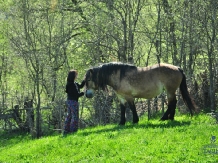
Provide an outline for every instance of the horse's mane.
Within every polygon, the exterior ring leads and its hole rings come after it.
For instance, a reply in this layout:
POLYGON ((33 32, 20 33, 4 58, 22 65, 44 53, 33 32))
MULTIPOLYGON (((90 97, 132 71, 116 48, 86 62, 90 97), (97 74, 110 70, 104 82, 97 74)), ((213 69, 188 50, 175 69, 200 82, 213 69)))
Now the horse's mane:
POLYGON ((91 70, 93 70, 92 75, 93 73, 92 80, 96 83, 97 83, 100 88, 104 90, 106 89, 106 86, 108 83, 109 78, 112 74, 118 72, 116 71, 120 71, 120 81, 125 75, 125 73, 131 70, 136 70, 137 68, 136 66, 129 64, 117 62, 109 62, 111 63, 102 64, 101 66, 95 67, 91 70))

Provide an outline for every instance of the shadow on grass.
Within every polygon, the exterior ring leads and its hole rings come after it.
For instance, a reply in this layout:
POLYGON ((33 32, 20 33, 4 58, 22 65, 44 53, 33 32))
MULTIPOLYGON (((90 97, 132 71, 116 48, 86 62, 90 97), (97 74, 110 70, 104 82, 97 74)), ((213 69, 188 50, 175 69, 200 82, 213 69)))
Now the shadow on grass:
POLYGON ((28 139, 30 139, 30 136, 27 132, 23 132, 18 130, 12 130, 10 131, 1 131, 0 134, 0 143, 2 147, 4 147, 16 144, 17 143, 19 143, 28 139))
POLYGON ((80 133, 77 134, 81 135, 86 136, 94 133, 99 134, 107 132, 111 132, 119 130, 135 129, 140 129, 157 128, 172 128, 182 126, 189 126, 191 123, 191 121, 165 121, 157 123, 156 124, 148 121, 147 123, 143 124, 128 124, 124 126, 125 125, 118 125, 114 127, 110 128, 101 129, 97 130, 84 131, 80 133))

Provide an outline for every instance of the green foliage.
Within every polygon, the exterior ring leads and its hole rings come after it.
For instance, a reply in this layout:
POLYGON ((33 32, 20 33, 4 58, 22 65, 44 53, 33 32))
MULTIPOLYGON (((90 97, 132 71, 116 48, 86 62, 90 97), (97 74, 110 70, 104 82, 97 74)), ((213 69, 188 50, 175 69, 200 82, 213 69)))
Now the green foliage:
MULTIPOLYGON (((216 88, 217 78, 214 74, 217 66, 217 32, 218 18, 216 10, 217 3, 215 0, 211 1, 163 0, 165 1, 153 0, 128 0, 106 1, 99 0, 95 1, 69 1, 47 0, 43 1, 35 0, 23 0, 19 1, 13 0, 0 0, 0 93, 0 112, 3 112, 7 109, 12 108, 14 104, 19 104, 22 109, 24 100, 27 97, 34 100, 34 107, 39 106, 53 105, 56 110, 64 102, 65 96, 64 89, 67 73, 71 69, 77 69, 79 73, 78 83, 82 80, 86 70, 92 66, 96 66, 100 63, 115 61, 130 62, 138 66, 145 66, 160 62, 172 63, 182 67, 184 71, 187 75, 187 79, 194 79, 200 72, 208 71, 208 77, 205 81, 209 80, 210 74, 210 98, 215 97, 217 89, 216 88)), ((84 107, 93 106, 88 101, 84 107)), ((202 80, 198 79, 198 83, 202 84, 203 88, 202 80)), ((208 104, 209 110, 216 109, 210 107, 208 104)), ((211 101, 218 102, 212 99, 211 101)))
POLYGON ((127 124, 126 126, 109 125, 81 130, 74 134, 63 137, 59 135, 46 137, 36 140, 31 140, 28 135, 8 135, 4 133, 1 133, 0 145, 0 162, 80 162, 158 162, 218 162, 218 155, 211 155, 203 153, 202 148, 205 145, 210 144, 211 135, 217 136, 218 134, 217 125, 213 119, 206 115, 200 115, 190 119, 190 117, 182 116, 177 117, 176 121, 168 121, 164 122, 156 120, 149 121, 145 118, 141 119, 138 125, 127 124))
MULTIPOLYGON (((75 1, 67 1, 49 0, 43 1, 24 0, 20 2, 13 0, 6 1, 1 0, 0 13, 0 18, 4 18, 7 14, 7 20, 1 21, 0 32, 0 57, 3 52, 16 61, 11 65, 11 69, 19 69, 19 73, 9 74, 9 78, 12 82, 7 83, 8 87, 7 89, 17 91, 19 96, 27 96, 30 94, 36 98, 36 81, 38 81, 40 89, 43 93, 41 103, 54 100, 54 97, 59 98, 56 93, 61 91, 67 73, 69 69, 76 69, 84 75, 85 69, 103 62, 118 61, 131 62, 138 66, 144 66, 149 64, 157 63, 157 57, 162 62, 174 63, 183 67, 184 71, 189 71, 194 68, 196 73, 205 70, 201 67, 207 67, 208 62, 205 54, 207 50, 206 41, 206 26, 208 29, 208 33, 211 33, 210 24, 205 23, 210 22, 210 2, 197 1, 193 2, 171 0, 169 1, 153 1, 149 0, 143 1, 138 0, 98 1, 87 1, 81 0, 79 4, 75 1), (176 39, 172 38, 174 33, 176 39), (18 83, 15 87, 13 83, 18 83), (26 89, 22 85, 27 85, 26 89), (178 63, 172 59, 178 60, 178 63), (22 66, 18 66, 21 62, 22 66)), ((9 98, 17 96, 13 91, 10 91, 9 98)), ((3 76, 1 80, 6 80, 3 76)))

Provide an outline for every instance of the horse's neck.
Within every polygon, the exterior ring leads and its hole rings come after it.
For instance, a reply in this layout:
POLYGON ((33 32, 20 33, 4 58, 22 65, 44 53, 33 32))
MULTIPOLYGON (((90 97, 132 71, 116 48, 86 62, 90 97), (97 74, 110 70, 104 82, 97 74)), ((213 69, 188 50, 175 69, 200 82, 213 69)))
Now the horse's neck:
POLYGON ((111 77, 110 77, 108 82, 107 85, 111 87, 115 90, 117 90, 120 84, 120 77, 118 75, 120 74, 112 74, 111 77))

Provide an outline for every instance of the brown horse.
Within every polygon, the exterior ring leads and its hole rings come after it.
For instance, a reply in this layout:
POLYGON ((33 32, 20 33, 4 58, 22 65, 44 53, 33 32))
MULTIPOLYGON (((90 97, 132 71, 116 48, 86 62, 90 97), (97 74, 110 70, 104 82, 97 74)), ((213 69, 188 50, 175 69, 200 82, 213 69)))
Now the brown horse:
POLYGON ((163 63, 155 65, 148 67, 137 67, 133 65, 120 63, 110 63, 104 64, 98 67, 92 68, 87 71, 85 76, 86 86, 86 98, 92 98, 94 94, 94 90, 102 89, 105 90, 107 89, 107 85, 112 87, 116 93, 120 102, 121 112, 121 118, 120 125, 124 125, 126 120, 125 117, 125 112, 126 104, 128 104, 133 114, 133 123, 138 123, 139 120, 134 102, 134 98, 143 98, 150 99, 160 94, 164 90, 167 92, 168 108, 160 120, 174 120, 175 111, 177 102, 175 92, 179 86, 184 102, 189 109, 192 116, 195 109, 195 105, 189 94, 187 89, 186 78, 184 74, 182 69, 173 65, 163 63))

